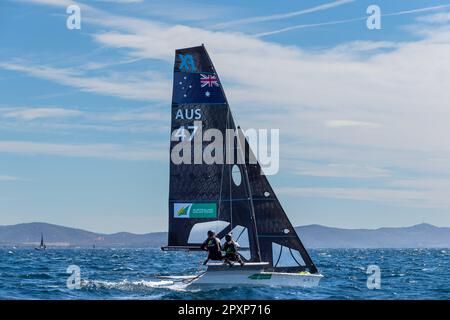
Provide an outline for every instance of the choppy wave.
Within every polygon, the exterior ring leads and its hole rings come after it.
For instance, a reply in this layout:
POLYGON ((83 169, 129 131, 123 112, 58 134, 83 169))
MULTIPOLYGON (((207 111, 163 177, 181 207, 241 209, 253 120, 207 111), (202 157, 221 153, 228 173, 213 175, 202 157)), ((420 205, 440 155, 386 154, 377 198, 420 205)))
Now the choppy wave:
POLYGON ((306 289, 302 288, 242 287, 202 290, 190 290, 183 281, 171 279, 157 279, 162 275, 195 275, 199 270, 198 262, 203 258, 201 253, 162 252, 156 249, 85 249, 53 249, 37 252, 33 250, 5 248, 0 250, 0 299, 450 299, 450 262, 448 249, 427 250, 423 249, 380 249, 312 250, 311 255, 324 276, 318 288, 306 289), (366 268, 370 265, 378 265, 381 271, 381 290, 370 290, 367 285, 368 276, 366 268), (81 287, 77 289, 69 289, 66 284, 69 276, 66 272, 68 265, 78 265, 81 271, 81 287))
POLYGON ((118 281, 96 280, 81 280, 81 287, 87 288, 104 289, 117 289, 122 290, 135 291, 144 289, 148 289, 161 288, 173 290, 182 290, 186 289, 187 284, 179 283, 175 283, 174 281, 166 280, 158 280, 154 281, 138 280, 134 281, 124 280, 118 281))

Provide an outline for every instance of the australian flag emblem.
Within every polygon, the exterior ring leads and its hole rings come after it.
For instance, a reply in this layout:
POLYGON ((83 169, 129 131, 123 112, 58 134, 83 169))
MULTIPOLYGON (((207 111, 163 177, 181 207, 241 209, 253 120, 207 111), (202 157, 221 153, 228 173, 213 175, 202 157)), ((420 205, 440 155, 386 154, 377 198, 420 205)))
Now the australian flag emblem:
POLYGON ((208 87, 212 87, 214 86, 219 87, 219 83, 216 75, 210 75, 200 74, 200 80, 201 86, 202 88, 208 86, 208 87))
POLYGON ((173 102, 178 103, 225 103, 225 99, 221 89, 218 77, 214 74, 187 73, 179 72, 175 72, 174 79, 173 98, 173 102))

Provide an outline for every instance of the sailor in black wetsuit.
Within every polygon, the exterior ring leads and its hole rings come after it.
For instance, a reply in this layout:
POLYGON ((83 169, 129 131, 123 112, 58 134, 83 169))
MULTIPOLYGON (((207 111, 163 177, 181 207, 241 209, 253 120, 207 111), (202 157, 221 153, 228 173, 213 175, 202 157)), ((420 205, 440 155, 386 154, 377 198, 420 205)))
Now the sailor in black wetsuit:
POLYGON ((233 266, 232 261, 238 262, 243 267, 244 263, 241 258, 237 251, 238 251, 239 246, 232 238, 231 234, 227 234, 225 237, 226 242, 225 242, 224 246, 225 256, 224 258, 226 263, 227 263, 231 266, 233 266))
POLYGON ((223 258, 221 251, 221 244, 219 239, 215 236, 215 232, 211 230, 207 232, 208 236, 209 237, 205 240, 201 246, 202 251, 203 250, 208 251, 208 255, 206 260, 205 260, 203 264, 205 265, 207 264, 209 260, 222 260, 223 258))

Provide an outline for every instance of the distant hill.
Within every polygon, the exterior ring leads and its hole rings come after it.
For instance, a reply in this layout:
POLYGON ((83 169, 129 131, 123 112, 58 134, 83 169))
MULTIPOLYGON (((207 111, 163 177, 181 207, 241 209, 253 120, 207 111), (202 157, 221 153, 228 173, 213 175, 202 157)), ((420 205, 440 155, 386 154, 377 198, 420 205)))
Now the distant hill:
MULTIPOLYGON (((444 228, 426 224, 420 224, 415 226, 400 228, 358 229, 344 229, 327 227, 319 225, 312 225, 295 227, 306 248, 445 248, 450 247, 450 228, 444 228)), ((95 243, 95 247, 159 247, 167 243, 167 232, 161 232, 142 234, 136 234, 124 232, 111 234, 98 233, 67 227, 44 223, 25 223, 16 225, 0 226, 0 246, 35 246, 39 244, 41 231, 43 233, 46 244, 50 247, 92 247, 95 243)))
POLYGON ((71 247, 91 247, 94 245, 100 247, 156 247, 160 246, 167 241, 167 233, 161 232, 142 234, 136 234, 124 232, 109 234, 98 233, 46 223, 25 223, 16 225, 4 226, 0 226, 0 246, 33 246, 39 244, 41 232, 44 234, 44 241, 48 246, 71 247))
POLYGON ((442 227, 438 227, 428 224, 423 223, 416 226, 395 228, 363 229, 343 229, 327 227, 319 225, 312 225, 296 227, 296 230, 307 248, 450 248, 450 228, 442 227))

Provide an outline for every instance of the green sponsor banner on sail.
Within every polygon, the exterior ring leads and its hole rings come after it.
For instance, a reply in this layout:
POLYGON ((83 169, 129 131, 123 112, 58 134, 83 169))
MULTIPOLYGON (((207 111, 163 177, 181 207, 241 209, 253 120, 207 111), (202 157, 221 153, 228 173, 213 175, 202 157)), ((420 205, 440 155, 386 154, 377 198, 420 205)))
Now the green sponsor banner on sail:
POLYGON ((189 216, 191 218, 216 218, 217 216, 216 204, 214 203, 198 203, 196 204, 192 204, 189 216))
POLYGON ((174 218, 189 218, 204 219, 217 218, 217 208, 216 203, 174 203, 174 218))

